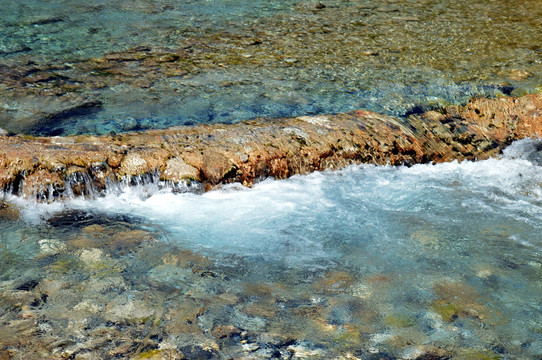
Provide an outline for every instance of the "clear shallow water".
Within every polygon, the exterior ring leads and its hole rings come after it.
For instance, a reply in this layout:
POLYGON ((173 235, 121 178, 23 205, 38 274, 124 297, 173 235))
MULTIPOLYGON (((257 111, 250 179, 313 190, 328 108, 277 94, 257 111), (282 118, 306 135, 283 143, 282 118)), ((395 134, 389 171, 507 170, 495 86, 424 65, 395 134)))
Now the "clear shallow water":
POLYGON ((341 171, 299 176, 283 181, 266 180, 249 189, 235 185, 201 195, 172 193, 153 184, 122 190, 94 200, 74 200, 59 204, 31 204, 11 198, 20 208, 20 221, 4 220, 1 238, 0 303, 3 334, 28 332, 31 344, 8 336, 0 337, 0 349, 12 347, 15 353, 131 354, 172 347, 198 358, 197 350, 212 358, 240 357, 259 358, 283 357, 333 358, 350 355, 365 359, 396 358, 413 359, 426 353, 457 359, 534 359, 542 356, 542 171, 539 141, 525 140, 508 147, 502 159, 410 167, 354 166, 341 171), (27 327, 21 325, 21 316, 27 318, 27 327))
POLYGON ((0 127, 15 132, 37 135, 104 134, 196 123, 236 122, 259 117, 275 117, 339 112, 362 108, 401 117, 412 111, 463 103, 473 96, 519 95, 540 91, 542 75, 541 8, 538 0, 527 0, 513 6, 507 1, 411 1, 329 0, 322 3, 313 1, 173 0, 102 1, 92 2, 54 0, 18 2, 0 1, 3 10, 0 27, 0 127))
POLYGON ((278 2, 230 0, 216 2, 204 0, 174 1, 170 0, 152 1, 139 0, 128 3, 121 1, 71 1, 61 0, 43 1, 35 0, 22 3, 2 0, 3 15, 0 21, 0 56, 6 57, 29 54, 38 58, 70 60, 100 56, 106 53, 137 46, 143 43, 164 46, 173 46, 179 44, 174 35, 197 33, 201 35, 207 31, 233 28, 228 22, 243 20, 248 22, 286 10, 291 2, 282 0, 278 2))
MULTIPOLYGON (((43 136, 58 135, 64 136, 80 134, 107 134, 158 128, 205 123, 234 123, 245 120, 259 118, 295 117, 309 114, 336 113, 364 109, 399 117, 448 105, 465 103, 474 96, 502 96, 509 93, 512 89, 502 85, 460 84, 446 80, 441 73, 423 74, 414 70, 400 75, 395 80, 406 84, 374 79, 358 79, 346 81, 336 80, 332 84, 326 78, 319 80, 320 75, 314 74, 314 81, 310 82, 298 79, 296 72, 289 72, 288 78, 277 81, 254 81, 254 78, 264 78, 274 75, 267 73, 258 74, 217 72, 210 76, 206 74, 173 85, 174 93, 165 94, 158 99, 140 103, 134 100, 119 107, 113 106, 91 114, 71 118, 52 124, 41 125, 30 129, 30 133, 43 136), (238 81, 246 78, 246 83, 232 88, 221 86, 220 81, 238 81), (411 77, 431 76, 430 83, 417 84, 412 82, 411 77), (372 84, 368 90, 364 80, 372 84)), ((378 77, 387 77, 390 73, 381 73, 378 77)), ((354 74, 343 74, 348 78, 354 74)), ((140 96, 134 92, 129 96, 140 96)))

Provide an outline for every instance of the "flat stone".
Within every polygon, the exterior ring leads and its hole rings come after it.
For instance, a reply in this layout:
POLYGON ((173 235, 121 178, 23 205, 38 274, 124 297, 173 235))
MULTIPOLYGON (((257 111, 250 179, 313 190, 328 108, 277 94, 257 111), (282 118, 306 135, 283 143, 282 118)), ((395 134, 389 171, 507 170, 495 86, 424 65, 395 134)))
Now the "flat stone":
POLYGON ((212 184, 216 184, 220 182, 227 174, 234 170, 234 166, 230 162, 225 156, 213 150, 208 150, 204 151, 203 166, 201 170, 206 179, 208 179, 212 184))
POLYGON ((232 325, 217 325, 212 329, 211 333, 214 337, 218 339, 225 338, 231 338, 232 336, 239 335, 241 334, 241 330, 236 327, 232 325))
POLYGON ((61 242, 60 240, 54 239, 41 239, 43 240, 39 240, 40 252, 41 255, 49 256, 58 254, 59 253, 66 251, 67 248, 65 243, 61 242))

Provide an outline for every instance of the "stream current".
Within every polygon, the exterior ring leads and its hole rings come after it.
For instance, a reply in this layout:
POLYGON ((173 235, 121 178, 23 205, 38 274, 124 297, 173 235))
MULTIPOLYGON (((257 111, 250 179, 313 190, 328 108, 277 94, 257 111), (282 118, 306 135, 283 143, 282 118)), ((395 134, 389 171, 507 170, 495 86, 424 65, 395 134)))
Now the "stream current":
POLYGON ((18 219, 3 219, 0 252, 1 329, 0 344, 5 350, 13 346, 24 354, 44 351, 53 354, 94 354, 98 356, 156 354, 173 348, 190 358, 311 358, 412 359, 430 355, 456 359, 537 359, 542 353, 542 199, 541 141, 524 139, 506 149, 502 158, 483 161, 400 167, 362 165, 278 181, 268 179, 249 189, 236 184, 203 194, 174 192, 163 184, 151 181, 136 187, 119 187, 103 197, 52 203, 32 203, 7 195, 3 196, 20 210, 18 219), (25 343, 17 332, 29 334, 33 342, 25 343), (21 316, 35 321, 21 329, 21 316))

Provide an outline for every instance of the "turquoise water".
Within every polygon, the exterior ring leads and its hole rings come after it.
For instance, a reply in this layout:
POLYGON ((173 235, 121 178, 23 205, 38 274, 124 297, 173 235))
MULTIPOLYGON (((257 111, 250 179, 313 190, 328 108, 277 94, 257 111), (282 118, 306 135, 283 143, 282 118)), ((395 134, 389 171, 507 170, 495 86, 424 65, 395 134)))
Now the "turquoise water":
POLYGON ((20 208, 20 221, 3 221, 1 256, 2 322, 4 332, 32 333, 32 343, 16 342, 11 335, 2 337, 0 348, 10 349, 17 359, 28 353, 80 354, 107 357, 116 351, 123 355, 168 349, 183 351, 188 358, 308 358, 413 359, 431 354, 441 359, 534 359, 542 356, 542 276, 542 165, 540 161, 540 141, 525 140, 506 150, 503 159, 406 167, 354 166, 335 172, 317 173, 281 181, 266 180, 249 189, 234 185, 201 195, 173 192, 164 184, 148 181, 145 186, 112 188, 108 196, 92 199, 76 199, 62 203, 34 204, 5 195, 20 208), (29 324, 21 330, 20 314, 26 314, 29 324))
POLYGON ((453 104, 464 104, 473 96, 519 95, 540 91, 542 75, 541 11, 538 0, 529 0, 511 7, 508 1, 408 1, 330 0, 325 2, 280 0, 267 1, 222 0, 164 1, 57 1, 0 1, 0 126, 12 132, 38 135, 105 134, 197 123, 235 122, 260 117, 273 118, 366 109, 397 116, 453 104))
MULTIPOLYGON (((504 95, 503 90, 500 86, 473 85, 469 84, 460 85, 433 78, 433 84, 413 85, 400 85, 383 81, 376 84, 369 90, 343 90, 327 89, 329 82, 315 80, 309 84, 300 82, 296 78, 264 84, 250 80, 248 84, 226 90, 216 86, 216 79, 247 78, 252 77, 244 74, 215 74, 210 78, 206 76, 196 80, 196 89, 190 89, 192 83, 181 87, 187 93, 183 99, 163 97, 159 103, 143 104, 130 104, 120 109, 116 108, 99 112, 73 118, 54 124, 49 124, 30 129, 31 134, 43 136, 58 135, 66 136, 80 134, 108 134, 157 128, 166 128, 179 125, 190 125, 202 123, 234 123, 244 120, 259 118, 273 118, 299 116, 310 114, 335 113, 352 111, 360 108, 400 117, 421 111, 433 109, 446 104, 465 103, 474 96, 491 96, 504 95)), ((407 77, 416 75, 408 73, 407 77)))
POLYGON ((107 53, 144 44, 169 47, 179 44, 178 36, 184 33, 186 37, 193 34, 200 35, 208 31, 218 31, 222 29, 231 29, 235 26, 229 23, 242 20, 248 22, 286 10, 293 1, 283 0, 274 2, 233 0, 221 1, 196 0, 182 1, 163 0, 150 2, 138 0, 129 2, 121 1, 73 1, 59 0, 14 2, 4 0, 0 2, 3 14, 0 20, 0 56, 9 58, 25 54, 49 60, 72 60, 100 56, 107 53))

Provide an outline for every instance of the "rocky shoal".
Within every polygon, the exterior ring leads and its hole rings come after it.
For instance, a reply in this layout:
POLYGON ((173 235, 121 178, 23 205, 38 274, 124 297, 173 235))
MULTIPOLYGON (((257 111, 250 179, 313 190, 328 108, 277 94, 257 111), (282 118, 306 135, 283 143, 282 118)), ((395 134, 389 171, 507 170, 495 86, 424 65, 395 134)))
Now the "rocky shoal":
POLYGON ((277 119, 259 119, 231 125, 199 125, 98 137, 86 135, 63 137, 0 136, 0 188, 18 195, 40 199, 52 199, 104 191, 110 182, 131 181, 140 176, 150 176, 174 183, 199 182, 208 190, 225 183, 239 182, 247 186, 266 177, 282 179, 295 175, 328 169, 336 169, 355 163, 404 165, 469 159, 484 159, 497 154, 514 140, 542 136, 542 93, 517 98, 507 97, 493 99, 475 98, 464 106, 451 106, 438 111, 428 111, 401 119, 361 110, 333 115, 306 116, 277 119))

